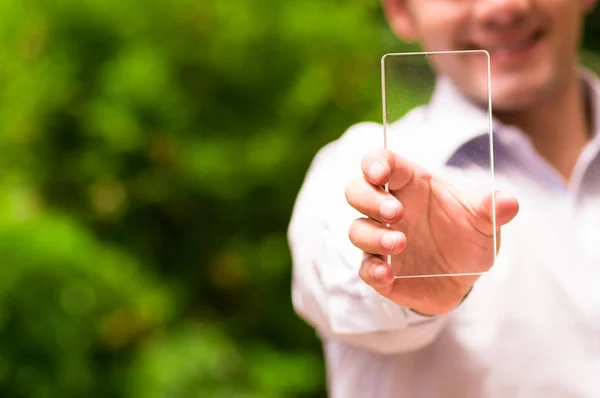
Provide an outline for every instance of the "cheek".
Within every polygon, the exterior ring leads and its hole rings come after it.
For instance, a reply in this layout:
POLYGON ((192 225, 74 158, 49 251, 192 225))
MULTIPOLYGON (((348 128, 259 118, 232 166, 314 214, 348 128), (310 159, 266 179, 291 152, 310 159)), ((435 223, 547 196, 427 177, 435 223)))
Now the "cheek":
POLYGON ((563 56, 577 51, 581 37, 585 15, 585 0, 547 0, 545 1, 540 1, 540 10, 543 15, 547 15, 551 22, 551 40, 557 52, 561 52, 562 57, 563 56))
POLYGON ((552 20, 549 37, 547 37, 546 50, 546 57, 542 62, 546 62, 546 69, 550 75, 549 78, 555 80, 556 85, 565 79, 572 73, 572 69, 578 58, 577 56, 582 36, 583 22, 584 15, 579 1, 569 0, 564 0, 560 1, 556 0, 547 2, 555 5, 554 9, 549 9, 547 14, 552 20))
POLYGON ((423 2, 428 4, 420 8, 418 13, 413 14, 413 18, 420 43, 424 51, 444 51, 459 50, 456 45, 456 38, 460 36, 461 29, 466 25, 466 21, 468 14, 468 9, 451 2, 423 2))

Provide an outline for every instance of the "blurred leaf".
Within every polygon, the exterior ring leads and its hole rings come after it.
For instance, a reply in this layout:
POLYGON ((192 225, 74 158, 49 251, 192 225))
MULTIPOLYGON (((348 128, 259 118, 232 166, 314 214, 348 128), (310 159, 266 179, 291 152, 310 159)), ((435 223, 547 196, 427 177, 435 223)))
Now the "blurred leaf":
MULTIPOLYGON (((325 395, 321 346, 313 331, 293 313, 290 296, 290 258, 285 235, 295 197, 315 152, 357 121, 381 121, 379 61, 382 53, 416 49, 396 40, 385 23, 377 2, 358 0, 247 1, 145 0, 35 0, 27 1, 0 1, 0 300, 0 396, 57 397, 92 396, 187 397, 317 397, 325 395)), ((597 68, 598 11, 587 26, 585 63, 597 68)))

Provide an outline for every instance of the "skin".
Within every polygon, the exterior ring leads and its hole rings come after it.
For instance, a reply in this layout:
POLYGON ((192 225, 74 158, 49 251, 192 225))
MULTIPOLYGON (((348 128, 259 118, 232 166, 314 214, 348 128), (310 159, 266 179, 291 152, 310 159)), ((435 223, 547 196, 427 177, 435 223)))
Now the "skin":
MULTIPOLYGON (((391 28, 403 41, 419 41, 424 51, 487 49, 491 55, 492 100, 496 117, 506 123, 518 126, 530 137, 537 151, 568 181, 578 156, 589 139, 590 129, 583 90, 577 76, 578 62, 577 54, 585 14, 595 8, 596 0, 384 0, 384 8, 391 28)), ((375 150, 366 155, 362 163, 362 174, 347 185, 346 196, 349 204, 366 216, 353 222, 349 231, 350 241, 366 253, 358 275, 381 295, 423 314, 438 315, 449 312, 461 302, 476 280, 477 276, 409 279, 394 279, 394 275, 419 267, 428 273, 484 272, 493 265, 493 251, 499 249, 501 227, 517 216, 519 206, 515 197, 504 193, 496 193, 496 214, 498 247, 494 248, 490 195, 471 204, 447 184, 427 171, 389 151, 375 150), (384 260, 386 255, 392 255, 392 266, 384 260), (387 183, 390 189, 388 194, 381 187, 387 183)), ((455 56, 433 64, 437 72, 449 76, 456 86, 476 104, 487 100, 487 64, 478 57, 455 56)))

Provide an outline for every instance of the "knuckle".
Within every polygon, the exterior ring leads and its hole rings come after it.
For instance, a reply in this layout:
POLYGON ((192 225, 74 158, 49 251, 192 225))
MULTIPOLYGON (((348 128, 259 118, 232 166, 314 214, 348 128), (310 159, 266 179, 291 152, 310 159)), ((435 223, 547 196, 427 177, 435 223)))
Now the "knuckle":
POLYGON ((382 150, 382 157, 388 164, 391 169, 393 169, 395 161, 395 153, 389 150, 382 150))
POLYGON ((352 191, 351 182, 349 182, 345 187, 344 193, 346 200, 349 204, 352 204, 352 191))
POLYGON ((384 260, 378 255, 374 254, 368 254, 366 253, 362 261, 361 266, 359 270, 359 275, 362 280, 367 284, 374 287, 379 285, 383 282, 382 275, 378 275, 374 272, 378 267, 384 260))
POLYGON ((356 203, 359 196, 359 188, 361 181, 362 177, 354 177, 346 184, 345 191, 345 195, 346 199, 353 207, 356 203))
POLYGON ((362 159, 362 164, 363 168, 366 168, 370 166, 373 162, 378 160, 381 161, 387 161, 388 158, 386 149, 380 148, 373 148, 375 149, 370 149, 364 156, 362 159))
POLYGON ((350 240, 355 246, 358 244, 359 240, 361 225, 361 219, 355 219, 350 225, 348 231, 348 235, 350 240))
POLYGON ((372 283, 372 276, 371 270, 373 266, 374 262, 374 256, 370 255, 365 255, 365 256, 362 261, 361 264, 359 271, 359 276, 364 282, 368 284, 372 283))

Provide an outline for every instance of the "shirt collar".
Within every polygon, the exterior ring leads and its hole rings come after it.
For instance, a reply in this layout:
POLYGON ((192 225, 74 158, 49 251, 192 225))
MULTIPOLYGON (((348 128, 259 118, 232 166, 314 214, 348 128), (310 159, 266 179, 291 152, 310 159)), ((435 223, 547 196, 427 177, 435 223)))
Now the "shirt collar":
MULTIPOLYGON (((487 106, 481 106, 472 102, 455 87, 446 76, 437 77, 435 89, 429 104, 425 109, 425 118, 428 126, 422 136, 429 142, 436 143, 430 147, 435 152, 434 156, 447 164, 455 154, 476 140, 489 143, 490 129, 487 106)), ((592 119, 592 136, 600 140, 600 81, 594 73, 584 68, 580 68, 580 77, 587 90, 592 119)), ((503 124, 493 116, 493 103, 492 106, 492 128, 495 144, 498 138, 520 139, 530 143, 529 138, 521 131, 513 126, 508 126, 503 124)))
MULTIPOLYGON (((490 130, 489 117, 487 106, 482 106, 475 104, 462 94, 451 82, 446 76, 437 77, 436 85, 430 103, 425 112, 429 127, 427 133, 431 142, 435 142, 435 148, 438 159, 448 162, 455 153, 472 141, 485 138, 489 141, 490 130)), ((496 121, 492 120, 492 128, 496 130, 496 121)))
POLYGON ((592 137, 596 139, 600 138, 600 81, 596 75, 591 71, 582 67, 580 70, 580 77, 586 87, 588 98, 587 97, 590 108, 592 128, 591 129, 592 137))

